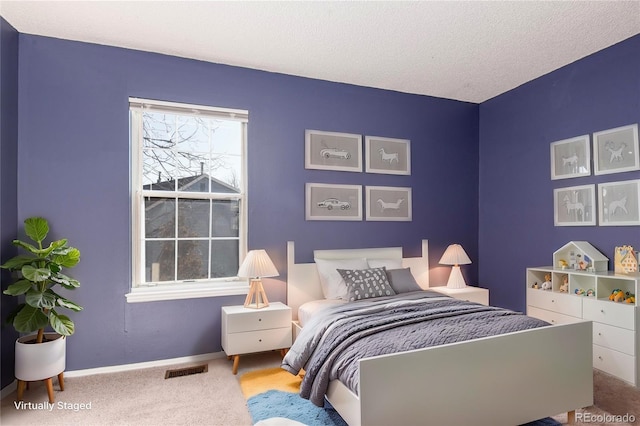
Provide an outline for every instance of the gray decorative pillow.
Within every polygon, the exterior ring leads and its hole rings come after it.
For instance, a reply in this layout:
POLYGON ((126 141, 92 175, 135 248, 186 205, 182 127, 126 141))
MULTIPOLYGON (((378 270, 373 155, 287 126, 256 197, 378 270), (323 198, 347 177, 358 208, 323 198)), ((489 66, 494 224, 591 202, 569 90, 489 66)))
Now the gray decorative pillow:
POLYGON ((384 267, 380 268, 376 268, 357 270, 353 270, 337 269, 347 286, 348 292, 347 300, 352 301, 371 298, 395 295, 396 293, 390 285, 384 267))
POLYGON ((414 291, 419 291, 423 290, 416 281, 409 268, 386 270, 386 274, 389 282, 394 291, 399 294, 414 291))

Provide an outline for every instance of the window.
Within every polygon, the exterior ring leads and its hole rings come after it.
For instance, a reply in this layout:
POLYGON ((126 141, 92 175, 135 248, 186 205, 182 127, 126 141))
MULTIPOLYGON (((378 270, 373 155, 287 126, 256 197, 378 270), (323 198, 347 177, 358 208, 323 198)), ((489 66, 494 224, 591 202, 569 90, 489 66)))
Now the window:
POLYGON ((130 98, 130 123, 132 158, 132 193, 133 275, 132 292, 126 296, 130 302, 246 293, 247 285, 236 278, 240 260, 246 249, 246 186, 245 159, 248 112, 242 111, 130 98))

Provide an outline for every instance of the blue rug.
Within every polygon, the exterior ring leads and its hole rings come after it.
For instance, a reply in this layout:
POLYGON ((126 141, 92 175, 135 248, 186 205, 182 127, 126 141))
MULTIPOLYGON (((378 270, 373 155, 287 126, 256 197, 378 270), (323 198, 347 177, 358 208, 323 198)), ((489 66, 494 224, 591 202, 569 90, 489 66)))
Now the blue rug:
MULTIPOLYGON (((270 390, 254 396, 248 399, 247 404, 254 424, 262 420, 277 417, 285 418, 303 423, 309 426, 348 426, 345 422, 332 406, 325 402, 325 408, 316 406, 308 400, 302 398, 297 394, 275 390, 270 390)), ((560 426, 562 424, 550 418, 546 418, 521 426, 560 426)))
POLYGON ((316 406, 308 400, 302 398, 297 394, 275 390, 271 390, 256 395, 248 399, 247 404, 254 424, 261 420, 277 417, 287 418, 311 426, 347 426, 346 422, 344 421, 334 408, 327 404, 325 408, 316 406))

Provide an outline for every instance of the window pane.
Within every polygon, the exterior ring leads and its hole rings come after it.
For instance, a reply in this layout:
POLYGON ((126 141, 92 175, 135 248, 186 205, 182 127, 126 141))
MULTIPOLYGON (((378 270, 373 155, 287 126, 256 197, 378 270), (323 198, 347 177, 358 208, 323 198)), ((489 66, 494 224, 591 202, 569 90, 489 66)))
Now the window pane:
POLYGON ((186 116, 177 116, 177 133, 176 137, 177 149, 182 152, 201 153, 207 154, 210 150, 209 137, 209 120, 198 117, 186 116))
POLYGON ((175 273, 175 241, 147 241, 145 245, 145 270, 146 282, 174 281, 175 273))
POLYGON ((175 144, 176 125, 175 121, 176 119, 175 115, 169 114, 149 112, 143 112, 143 148, 172 148, 175 144))
POLYGON ((201 237, 205 238, 209 236, 209 225, 210 211, 209 207, 210 203, 209 200, 189 200, 181 199, 178 201, 179 209, 178 215, 179 215, 178 237, 182 238, 197 237, 201 237))
POLYGON ((160 190, 175 191, 176 163, 176 157, 175 152, 169 150, 153 149, 145 149, 142 154, 143 168, 142 174, 143 180, 143 190, 160 190))
POLYGON ((212 128, 211 132, 212 140, 212 153, 217 154, 236 155, 240 156, 242 153, 240 140, 242 140, 242 129, 243 125, 241 122, 233 121, 212 120, 212 128))
POLYGON ((242 161, 241 157, 233 155, 228 155, 214 154, 211 163, 212 192, 235 193, 239 193, 242 182, 242 161))
POLYGON ((186 153, 177 153, 178 164, 179 164, 177 172, 179 177, 178 186, 178 191, 201 192, 209 192, 210 180, 208 172, 209 166, 208 156, 203 154, 193 155, 186 153))
POLYGON ((178 280, 186 280, 207 278, 208 262, 208 241, 192 240, 181 241, 178 241, 178 280))
POLYGON ((211 278, 232 277, 237 276, 239 265, 238 257, 239 249, 239 245, 238 240, 215 240, 211 242, 211 278))
POLYGON ((236 200, 216 200, 212 202, 213 217, 212 230, 212 237, 238 237, 239 213, 239 202, 236 200))
POLYGON ((175 237, 175 199, 164 198, 145 197, 145 238, 171 238, 175 237))

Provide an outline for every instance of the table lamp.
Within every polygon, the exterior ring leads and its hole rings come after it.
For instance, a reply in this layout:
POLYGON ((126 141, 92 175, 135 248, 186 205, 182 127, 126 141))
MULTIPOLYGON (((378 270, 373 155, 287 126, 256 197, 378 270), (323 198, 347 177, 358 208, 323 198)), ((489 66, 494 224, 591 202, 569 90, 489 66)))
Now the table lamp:
POLYGON ((460 244, 450 244, 439 261, 440 264, 449 265, 453 265, 447 285, 448 288, 462 288, 466 287, 465 281, 460 269, 459 265, 464 264, 470 264, 472 263, 468 256, 460 244))
POLYGON ((250 278, 250 286, 249 291, 245 300, 244 307, 258 309, 270 306, 261 281, 261 277, 274 277, 279 275, 277 269, 264 249, 249 251, 238 271, 238 276, 244 278, 250 278))

